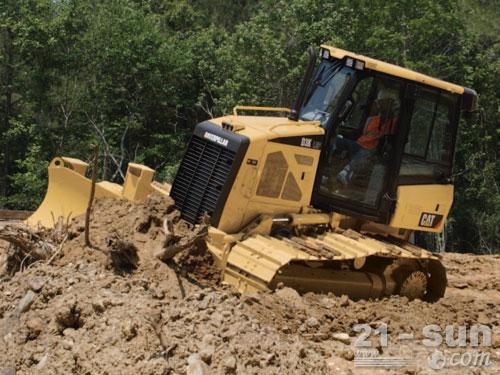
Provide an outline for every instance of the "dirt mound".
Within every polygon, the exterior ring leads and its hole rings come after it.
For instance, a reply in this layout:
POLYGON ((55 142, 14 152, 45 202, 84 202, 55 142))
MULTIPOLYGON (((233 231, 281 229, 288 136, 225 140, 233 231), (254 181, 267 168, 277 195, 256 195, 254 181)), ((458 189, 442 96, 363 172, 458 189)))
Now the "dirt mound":
MULTIPOLYGON (((353 360, 356 349, 354 345, 360 334, 356 329, 356 324, 367 324, 374 328, 387 324, 389 339, 388 346, 381 346, 376 334, 369 338, 382 356, 408 356, 419 359, 409 367, 386 370, 382 368, 364 370, 365 374, 382 373, 436 373, 429 369, 427 359, 416 355, 422 347, 422 328, 431 323, 441 326, 483 324, 496 331, 492 348, 487 348, 494 366, 474 369, 479 373, 498 373, 500 310, 500 257, 457 254, 444 254, 443 261, 449 270, 449 287, 444 298, 433 304, 396 297, 379 300, 354 302, 343 296, 308 294, 302 296, 288 287, 272 293, 240 294, 217 283, 218 273, 203 246, 197 246, 196 237, 203 235, 180 220, 170 201, 157 195, 142 203, 104 199, 96 202, 91 225, 92 250, 83 246, 83 218, 76 218, 57 247, 61 249, 49 264, 46 260, 35 261, 21 272, 5 277, 0 286, 0 374, 117 374, 130 373, 153 374, 185 373, 189 374, 228 373, 252 374, 305 373, 364 373, 353 360), (179 243, 183 250, 165 263, 154 254, 179 243), (402 343, 397 340, 401 334, 413 334, 415 339, 402 343)), ((463 373, 463 368, 450 368, 441 373, 463 373)), ((448 350, 459 352, 467 348, 452 348, 448 350)))

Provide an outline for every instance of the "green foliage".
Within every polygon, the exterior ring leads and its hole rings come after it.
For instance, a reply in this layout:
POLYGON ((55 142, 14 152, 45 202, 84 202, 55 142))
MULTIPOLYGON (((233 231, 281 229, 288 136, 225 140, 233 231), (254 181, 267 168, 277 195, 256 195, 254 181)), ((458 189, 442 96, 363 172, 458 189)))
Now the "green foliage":
POLYGON ((500 234, 498 138, 499 100, 499 12, 494 0, 400 0, 395 2, 359 0, 327 2, 316 0, 235 0, 58 0, 4 0, 0 5, 0 205, 16 208, 34 208, 45 190, 47 162, 54 156, 67 155, 90 160, 92 143, 99 142, 103 152, 101 178, 119 180, 129 161, 141 162, 156 168, 158 179, 172 180, 193 126, 200 121, 227 113, 236 104, 289 106, 294 100, 307 58, 306 48, 324 43, 382 59, 476 89, 480 96, 480 115, 461 126, 455 166, 456 199, 448 227, 453 250, 491 252, 498 251, 500 234))
POLYGON ((39 145, 34 144, 29 146, 24 159, 15 161, 19 171, 11 176, 10 181, 12 187, 15 192, 11 195, 7 197, 3 203, 9 207, 13 207, 17 209, 34 210, 39 204, 43 196, 47 186, 47 170, 49 162, 45 160, 44 156, 39 145))

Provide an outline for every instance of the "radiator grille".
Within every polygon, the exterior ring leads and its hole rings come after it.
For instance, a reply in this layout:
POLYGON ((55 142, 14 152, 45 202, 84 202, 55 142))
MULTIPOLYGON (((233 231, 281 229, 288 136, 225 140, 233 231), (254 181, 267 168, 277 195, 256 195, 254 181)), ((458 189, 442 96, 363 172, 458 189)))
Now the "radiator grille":
POLYGON ((176 201, 176 206, 181 212, 182 217, 189 222, 193 223, 198 223, 205 212, 211 217, 215 210, 222 190, 226 183, 232 167, 235 157, 235 152, 232 151, 195 135, 194 134, 182 161, 172 187, 171 196, 176 201))

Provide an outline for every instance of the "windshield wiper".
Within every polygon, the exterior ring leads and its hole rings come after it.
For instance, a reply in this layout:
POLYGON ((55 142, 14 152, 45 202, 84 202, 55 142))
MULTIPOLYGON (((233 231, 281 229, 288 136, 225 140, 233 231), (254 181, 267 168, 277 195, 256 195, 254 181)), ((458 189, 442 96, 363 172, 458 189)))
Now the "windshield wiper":
POLYGON ((324 65, 318 73, 316 78, 311 81, 311 85, 306 96, 304 101, 304 105, 308 105, 307 104, 318 86, 324 87, 332 78, 338 71, 341 67, 342 63, 339 61, 334 63, 325 69, 324 65))
POLYGON ((326 72, 326 76, 321 82, 321 86, 325 86, 340 69, 341 67, 341 62, 337 62, 328 68, 326 72))

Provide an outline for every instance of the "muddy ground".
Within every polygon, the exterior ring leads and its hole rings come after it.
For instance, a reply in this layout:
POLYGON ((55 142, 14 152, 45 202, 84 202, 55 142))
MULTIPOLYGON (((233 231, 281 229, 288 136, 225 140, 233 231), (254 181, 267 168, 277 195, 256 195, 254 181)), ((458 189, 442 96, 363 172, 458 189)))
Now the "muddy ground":
POLYGON ((165 237, 162 217, 170 216, 175 224, 174 234, 189 237, 190 229, 177 219, 168 202, 154 197, 143 204, 112 200, 99 200, 94 210, 91 229, 92 249, 84 246, 82 217, 75 219, 69 228, 59 228, 58 241, 49 258, 17 263, 5 242, 0 251, 0 374, 218 374, 227 373, 250 374, 369 374, 500 373, 500 256, 480 256, 461 254, 444 254, 443 261, 448 269, 449 286, 444 299, 432 304, 394 296, 383 300, 353 302, 344 296, 306 294, 301 296, 291 289, 285 288, 273 292, 241 295, 229 287, 220 285, 217 270, 202 246, 198 245, 166 262, 159 261, 153 254, 164 245, 165 237), (443 343, 435 349, 423 346, 424 327, 433 323, 444 330, 447 325, 455 325, 455 337, 459 326, 483 325, 493 332, 491 345, 473 347, 469 337, 464 348, 449 348, 443 343), (455 364, 461 358, 465 364, 469 357, 483 352, 489 356, 490 367, 455 364), (367 339, 368 347, 360 347, 359 323, 372 326, 372 334, 367 339), (428 364, 441 366, 439 354, 427 359, 436 350, 441 351, 448 362, 441 371, 434 371, 428 364), (377 355, 378 367, 360 367, 368 363, 360 358, 377 355), (387 327, 387 345, 373 329, 387 327))

